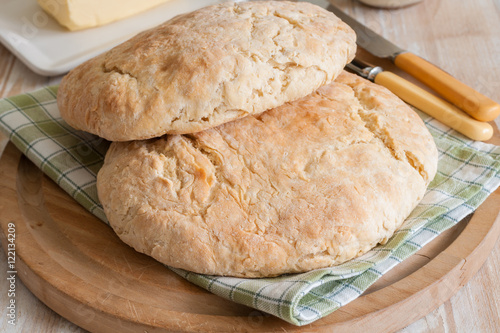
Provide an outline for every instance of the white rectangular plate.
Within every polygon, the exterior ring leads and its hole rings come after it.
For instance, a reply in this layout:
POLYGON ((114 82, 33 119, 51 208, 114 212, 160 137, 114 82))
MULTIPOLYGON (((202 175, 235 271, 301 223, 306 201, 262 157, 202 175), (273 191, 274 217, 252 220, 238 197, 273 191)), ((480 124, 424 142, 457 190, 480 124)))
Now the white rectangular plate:
POLYGON ((224 0, 173 0, 147 11, 123 20, 99 27, 72 32, 62 27, 51 17, 41 9, 35 0, 0 0, 0 42, 4 45, 34 72, 46 76, 53 76, 63 74, 85 61, 97 55, 130 38, 139 32, 156 26, 179 14, 187 12, 209 5, 224 2, 224 0))

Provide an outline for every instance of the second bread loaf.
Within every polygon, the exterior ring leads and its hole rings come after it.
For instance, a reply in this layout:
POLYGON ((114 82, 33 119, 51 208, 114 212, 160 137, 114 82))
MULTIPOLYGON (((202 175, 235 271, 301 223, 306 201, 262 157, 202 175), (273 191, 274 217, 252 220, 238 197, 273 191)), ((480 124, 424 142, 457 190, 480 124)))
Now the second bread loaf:
POLYGON ((123 141, 152 138, 167 134, 179 134, 197 132, 251 114, 256 114, 310 94, 318 88, 333 81, 355 54, 355 33, 332 13, 310 3, 278 1, 259 1, 259 2, 225 3, 203 8, 197 11, 179 16, 153 29, 144 32, 109 51, 92 59, 73 70, 63 80, 58 91, 58 105, 64 119, 73 127, 90 132, 112 141, 123 141))

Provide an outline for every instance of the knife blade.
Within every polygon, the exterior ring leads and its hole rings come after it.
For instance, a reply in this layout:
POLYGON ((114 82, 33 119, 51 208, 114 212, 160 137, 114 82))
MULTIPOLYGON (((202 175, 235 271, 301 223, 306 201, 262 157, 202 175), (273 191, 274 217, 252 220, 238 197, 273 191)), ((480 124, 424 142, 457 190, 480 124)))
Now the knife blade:
POLYGON ((326 9, 332 12, 338 17, 352 28, 357 33, 357 44, 369 52, 378 57, 391 59, 397 67, 405 71, 431 88, 447 100, 476 119, 482 121, 493 121, 500 113, 500 105, 494 101, 461 82, 441 69, 420 57, 399 47, 348 15, 338 8, 330 4, 326 9))
POLYGON ((389 71, 384 71, 381 67, 368 64, 356 58, 351 63, 347 65, 348 69, 363 77, 387 88, 404 101, 436 119, 442 123, 452 128, 466 136, 474 140, 483 141, 489 140, 493 135, 493 128, 489 123, 476 120, 465 113, 453 105, 389 71))

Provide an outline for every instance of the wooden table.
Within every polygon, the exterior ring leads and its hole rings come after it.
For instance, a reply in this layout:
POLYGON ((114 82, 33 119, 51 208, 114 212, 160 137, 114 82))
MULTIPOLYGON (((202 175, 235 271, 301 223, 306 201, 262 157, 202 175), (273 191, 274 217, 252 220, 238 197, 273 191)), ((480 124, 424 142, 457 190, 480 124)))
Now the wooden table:
MULTIPOLYGON (((494 100, 500 101, 500 19, 500 0, 461 1, 459 5, 455 0, 425 0, 418 5, 396 10, 381 10, 370 8, 349 0, 337 0, 338 6, 357 17, 361 21, 399 45, 429 60, 494 100)), ((500 330, 500 284, 497 279, 500 268, 500 240, 496 245, 486 262, 473 279, 448 301, 434 311, 402 330, 402 332, 442 332, 446 331, 473 332, 496 332, 500 330)), ((8 325, 5 310, 8 301, 7 270, 6 258, 3 253, 0 257, 0 300, 1 307, 0 332, 83 332, 83 330, 61 317, 43 304, 18 280, 16 286, 17 326, 8 325)), ((31 91, 43 86, 58 83, 62 77, 44 77, 34 74, 0 44, 0 97, 7 97, 31 91)), ((7 142, 6 137, 0 134, 0 153, 7 142)), ((497 118, 496 125, 500 127, 500 122, 497 118)))

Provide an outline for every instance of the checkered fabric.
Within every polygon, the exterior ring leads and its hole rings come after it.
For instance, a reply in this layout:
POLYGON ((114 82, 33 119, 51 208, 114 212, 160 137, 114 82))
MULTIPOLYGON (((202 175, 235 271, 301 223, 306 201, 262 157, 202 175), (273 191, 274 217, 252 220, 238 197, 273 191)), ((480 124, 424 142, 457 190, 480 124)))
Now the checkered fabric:
MULTIPOLYGON (((392 268, 413 254, 445 230, 453 226, 470 214, 500 185, 500 147, 469 140, 430 117, 420 113, 435 140, 439 151, 439 162, 437 175, 430 185, 422 201, 386 245, 377 247, 361 257, 335 267, 273 278, 254 279, 208 276, 171 268, 175 272, 192 282, 220 296, 279 317, 295 325, 302 325, 310 323, 329 314, 358 297, 373 283, 392 268)), ((15 145, 48 176, 89 211, 106 223, 106 219, 96 191, 96 174, 102 164, 109 142, 97 137, 71 128, 60 117, 56 102, 57 86, 52 86, 30 93, 0 100, 0 127, 15 145)))

